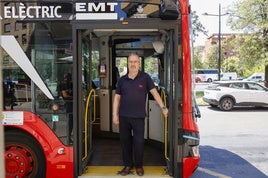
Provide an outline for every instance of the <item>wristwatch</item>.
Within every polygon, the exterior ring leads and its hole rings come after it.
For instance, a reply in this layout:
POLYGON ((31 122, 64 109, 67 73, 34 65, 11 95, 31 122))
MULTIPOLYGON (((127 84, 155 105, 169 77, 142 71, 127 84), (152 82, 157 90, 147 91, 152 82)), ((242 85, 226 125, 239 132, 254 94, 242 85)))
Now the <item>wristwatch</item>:
POLYGON ((163 110, 164 110, 168 108, 164 106, 160 108, 162 109, 163 110))

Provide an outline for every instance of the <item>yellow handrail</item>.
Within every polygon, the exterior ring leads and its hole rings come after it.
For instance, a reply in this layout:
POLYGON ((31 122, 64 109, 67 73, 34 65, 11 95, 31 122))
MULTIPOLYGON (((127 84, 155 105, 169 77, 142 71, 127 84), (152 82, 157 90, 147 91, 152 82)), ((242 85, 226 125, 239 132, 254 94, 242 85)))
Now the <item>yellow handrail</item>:
MULTIPOLYGON (((164 119, 164 138, 165 154, 165 159, 169 161, 170 161, 170 158, 168 156, 168 150, 167 152, 168 146, 168 142, 167 144, 168 136, 168 119, 166 116, 164 119)), ((164 105, 165 107, 166 105, 166 94, 164 90, 162 88, 161 93, 161 98, 163 99, 164 105)), ((161 115, 161 119, 163 117, 162 113, 161 115)))
POLYGON ((82 160, 86 159, 86 158, 88 154, 88 126, 87 128, 88 120, 88 112, 89 108, 88 108, 92 93, 94 93, 94 101, 93 108, 94 106, 93 115, 93 121, 91 121, 91 125, 94 121, 95 123, 96 117, 96 93, 95 89, 91 89, 87 98, 86 104, 86 108, 84 118, 84 127, 85 131, 84 135, 85 139, 85 154, 83 158, 82 159, 82 160))

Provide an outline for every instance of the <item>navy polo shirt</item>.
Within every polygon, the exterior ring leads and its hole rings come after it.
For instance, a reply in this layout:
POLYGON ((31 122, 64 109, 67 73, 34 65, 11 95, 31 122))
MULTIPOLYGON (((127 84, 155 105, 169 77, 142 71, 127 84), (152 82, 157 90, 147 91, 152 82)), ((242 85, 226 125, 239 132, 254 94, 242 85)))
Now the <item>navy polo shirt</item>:
POLYGON ((146 115, 146 111, 145 107, 146 99, 148 92, 155 87, 154 83, 150 76, 146 73, 141 71, 139 71, 138 75, 133 79, 129 78, 127 74, 123 76, 119 79, 118 84, 116 90, 116 94, 118 94, 121 96, 120 103, 119 112, 119 116, 135 118, 144 118, 146 115))

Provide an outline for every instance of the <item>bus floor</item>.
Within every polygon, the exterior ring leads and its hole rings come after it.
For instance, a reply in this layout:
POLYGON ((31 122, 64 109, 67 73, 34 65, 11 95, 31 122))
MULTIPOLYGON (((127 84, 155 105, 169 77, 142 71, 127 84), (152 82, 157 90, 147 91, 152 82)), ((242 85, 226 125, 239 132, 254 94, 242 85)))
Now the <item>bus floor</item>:
MULTIPOLYGON (((80 177, 86 178, 86 177, 90 178, 111 177, 123 177, 120 175, 118 175, 118 171, 119 171, 123 168, 121 152, 120 142, 118 138, 97 137, 93 137, 93 141, 92 156, 87 169, 85 173, 80 177)), ((152 177, 156 178, 161 177, 169 177, 166 171, 166 162, 164 156, 163 149, 157 144, 146 141, 145 145, 144 154, 144 170, 145 172, 144 177, 152 177)), ((135 170, 134 168, 129 176, 137 177, 135 170)))

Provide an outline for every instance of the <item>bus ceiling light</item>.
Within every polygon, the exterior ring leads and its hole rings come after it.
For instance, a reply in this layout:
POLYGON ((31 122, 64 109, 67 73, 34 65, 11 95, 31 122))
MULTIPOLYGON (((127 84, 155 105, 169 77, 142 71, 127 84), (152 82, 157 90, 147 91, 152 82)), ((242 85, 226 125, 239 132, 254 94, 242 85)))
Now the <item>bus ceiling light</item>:
POLYGON ((63 148, 59 148, 57 153, 60 154, 64 154, 65 153, 65 149, 63 148))
POLYGON ((161 0, 159 12, 160 16, 161 19, 166 20, 174 20, 178 19, 179 15, 179 11, 177 2, 174 1, 176 0, 161 0))
POLYGON ((164 51, 164 45, 162 41, 153 41, 152 44, 154 48, 154 50, 157 52, 155 53, 162 54, 164 51))

